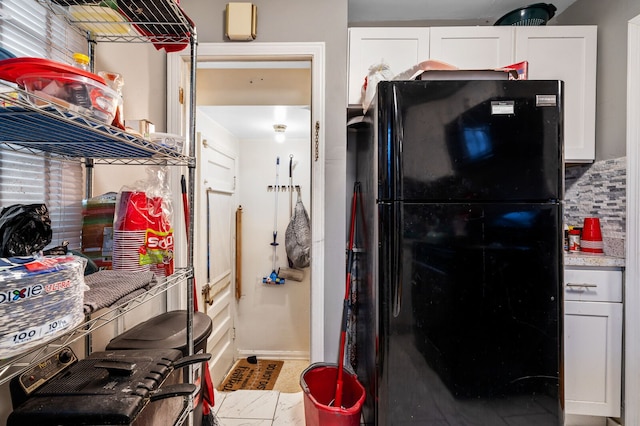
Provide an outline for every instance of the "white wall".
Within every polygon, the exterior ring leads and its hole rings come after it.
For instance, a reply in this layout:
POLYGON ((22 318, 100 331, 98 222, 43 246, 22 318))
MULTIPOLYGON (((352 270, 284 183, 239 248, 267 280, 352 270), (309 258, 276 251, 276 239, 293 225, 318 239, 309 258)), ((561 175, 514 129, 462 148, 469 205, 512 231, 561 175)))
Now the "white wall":
MULTIPOLYGON (((347 1, 341 0, 306 1, 288 0, 253 0, 258 10, 258 36, 252 43, 269 42, 324 42, 326 47, 325 122, 320 124, 326 141, 324 162, 325 166, 325 239, 324 290, 325 295, 324 312, 325 335, 324 340, 324 358, 329 362, 335 362, 338 352, 343 293, 346 231, 345 220, 346 210, 345 197, 346 191, 346 107, 347 37, 347 1)), ((206 0, 182 0, 181 5, 188 15, 196 21, 199 42, 224 42, 224 10, 226 2, 206 0)))
MULTIPOLYGON (((236 183, 236 207, 242 205, 242 298, 236 302, 234 323, 236 338, 235 344, 237 356, 259 355, 283 358, 308 358, 310 341, 310 291, 309 268, 304 269, 305 276, 302 282, 286 280, 284 285, 269 286, 262 283, 262 278, 270 274, 272 270, 272 247, 275 205, 275 192, 267 190, 269 185, 275 185, 276 157, 280 155, 279 185, 289 185, 288 167, 290 153, 294 156, 293 185, 300 185, 302 200, 308 210, 310 203, 310 140, 288 140, 279 145, 272 140, 239 140, 212 119, 199 112, 197 118, 197 130, 209 141, 213 141, 230 152, 237 152, 238 168, 236 183)), ((285 247, 285 233, 289 220, 289 192, 278 192, 278 204, 277 267, 287 267, 285 247)), ((206 240, 201 237, 205 231, 196 232, 195 267, 197 284, 206 282, 206 240)), ((197 220, 202 224, 206 223, 204 197, 196 207, 197 220)), ((198 174, 207 172, 200 166, 198 174)))
MULTIPOLYGON (((268 140, 242 140, 241 146, 239 182, 240 204, 243 208, 242 263, 242 297, 237 304, 236 314, 236 347, 240 354, 273 354, 281 357, 308 358, 310 346, 310 268, 304 268, 305 277, 303 281, 286 280, 284 285, 264 285, 262 279, 272 273, 273 248, 270 244, 273 238, 276 193, 278 197, 277 212, 277 226, 276 269, 287 267, 287 257, 285 249, 285 233, 289 220, 289 192, 268 190, 268 185, 276 185, 276 157, 280 156, 279 185, 288 185, 289 155, 293 155, 294 170, 293 175, 294 185, 300 185, 302 201, 309 212, 310 202, 310 182, 311 160, 309 140, 288 140, 281 144, 268 140)), ((293 205, 297 201, 294 194, 293 205)))
MULTIPOLYGON (((123 96, 123 114, 125 119, 148 119, 154 123, 157 132, 166 132, 166 56, 164 51, 157 51, 151 44, 131 43, 100 43, 96 45, 94 71, 108 71, 120 73, 124 77, 123 96)), ((103 165, 96 168, 93 190, 94 195, 120 190, 122 186, 129 185, 137 180, 145 178, 144 166, 129 166, 103 165)))

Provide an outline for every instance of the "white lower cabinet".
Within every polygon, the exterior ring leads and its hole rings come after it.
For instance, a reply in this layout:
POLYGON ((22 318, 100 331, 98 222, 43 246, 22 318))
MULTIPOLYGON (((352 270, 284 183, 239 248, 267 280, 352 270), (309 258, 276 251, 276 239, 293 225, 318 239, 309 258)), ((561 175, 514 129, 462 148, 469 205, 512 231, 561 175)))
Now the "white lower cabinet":
POLYGON ((621 412, 623 303, 622 302, 622 270, 618 268, 605 269, 593 267, 576 267, 565 267, 564 290, 564 366, 565 400, 566 414, 573 415, 612 417, 619 417, 621 412))

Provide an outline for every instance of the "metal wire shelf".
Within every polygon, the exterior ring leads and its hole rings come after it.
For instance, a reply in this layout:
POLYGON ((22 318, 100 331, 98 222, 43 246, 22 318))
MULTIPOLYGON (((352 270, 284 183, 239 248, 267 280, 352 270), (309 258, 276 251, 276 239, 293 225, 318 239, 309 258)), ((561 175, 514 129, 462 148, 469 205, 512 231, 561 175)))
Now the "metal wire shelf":
POLYGON ((164 48, 168 51, 180 50, 188 45, 195 31, 195 25, 174 0, 40 0, 36 0, 55 14, 64 17, 71 26, 79 31, 89 33, 89 39, 99 42, 151 42, 158 48, 164 48))
MULTIPOLYGON (((88 158, 93 159, 95 164, 121 164, 192 165, 196 160, 175 150, 133 135, 113 126, 107 125, 79 112, 72 111, 42 99, 37 100, 45 106, 37 107, 27 100, 35 96, 16 88, 12 88, 4 93, 0 93, 0 145, 11 150, 41 155, 44 151, 59 159, 68 160, 83 161, 88 158)), ((0 88, 10 87, 0 82, 0 88)))
POLYGON ((181 283, 193 276, 192 268, 176 269, 174 274, 142 294, 122 304, 110 308, 105 312, 84 322, 80 325, 54 340, 44 344, 40 347, 26 351, 24 354, 5 360, 0 360, 0 385, 4 384, 24 372, 36 363, 46 360, 49 355, 62 347, 67 346, 92 333, 96 330, 108 324, 127 313, 181 283))
MULTIPOLYGON (((125 132, 120 129, 100 122, 80 111, 73 111, 42 99, 38 107, 29 101, 30 94, 0 79, 0 148, 71 161, 79 161, 88 164, 117 164, 189 166, 189 182, 195 182, 195 158, 125 132)), ((69 28, 78 32, 89 42, 90 48, 97 42, 136 42, 151 43, 157 48, 168 52, 179 51, 190 45, 192 58, 191 86, 195 88, 195 63, 197 40, 195 25, 174 0, 90 0, 34 0, 53 14, 62 17, 70 24, 69 28)), ((182 282, 187 285, 187 345, 189 354, 193 354, 192 316, 193 300, 193 266, 177 270, 172 276, 143 294, 94 318, 90 319, 53 341, 9 359, 0 361, 0 385, 5 384, 34 364, 44 361, 49 354, 83 338, 89 339, 93 332, 182 282)), ((193 406, 191 397, 177 425, 187 418, 193 406)), ((195 120, 192 115, 189 136, 192 145, 195 138, 195 120)), ((193 240, 193 210, 190 211, 189 241, 193 240)), ((193 248, 188 247, 188 264, 193 265, 193 248)), ((192 114, 195 107, 195 101, 191 101, 192 114)), ((87 173, 91 173, 91 167, 87 167, 87 173)), ((92 178, 88 177, 88 188, 92 178)))

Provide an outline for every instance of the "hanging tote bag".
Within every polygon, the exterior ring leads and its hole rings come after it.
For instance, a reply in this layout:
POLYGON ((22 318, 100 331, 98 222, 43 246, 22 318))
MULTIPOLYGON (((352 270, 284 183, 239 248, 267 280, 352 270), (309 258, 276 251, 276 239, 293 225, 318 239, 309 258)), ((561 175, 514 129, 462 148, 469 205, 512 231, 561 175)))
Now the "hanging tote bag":
POLYGON ((307 212, 302 202, 299 193, 292 217, 287 227, 285 235, 285 246, 288 257, 296 268, 303 268, 309 266, 310 262, 311 236, 311 231, 309 217, 307 212))

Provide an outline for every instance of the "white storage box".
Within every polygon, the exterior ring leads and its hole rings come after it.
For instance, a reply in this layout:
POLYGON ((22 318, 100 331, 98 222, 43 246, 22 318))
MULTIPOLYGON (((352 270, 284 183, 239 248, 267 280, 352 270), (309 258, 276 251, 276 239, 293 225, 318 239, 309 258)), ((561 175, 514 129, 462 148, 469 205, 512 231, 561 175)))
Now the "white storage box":
POLYGON ((83 297, 86 286, 84 280, 85 258, 70 255, 64 256, 5 258, 0 258, 0 359, 12 357, 26 350, 56 338, 82 322, 84 318, 83 307, 83 297))

